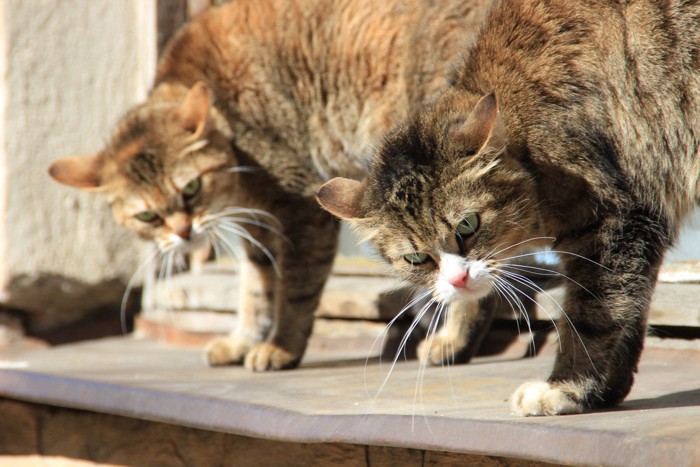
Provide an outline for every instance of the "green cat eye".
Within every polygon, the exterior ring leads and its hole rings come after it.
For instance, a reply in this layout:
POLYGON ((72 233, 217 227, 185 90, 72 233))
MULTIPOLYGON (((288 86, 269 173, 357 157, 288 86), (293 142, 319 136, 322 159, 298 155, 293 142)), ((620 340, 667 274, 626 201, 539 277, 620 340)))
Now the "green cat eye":
POLYGON ((469 236, 475 234, 479 227, 479 216, 475 213, 471 213, 466 216, 457 226, 456 230, 459 235, 464 236, 469 236))
POLYGON ((143 222, 149 223, 154 221, 160 217, 154 212, 152 211, 144 211, 135 215, 135 217, 139 220, 143 222))
POLYGON ((427 253, 415 253, 407 254, 403 256, 404 260, 413 265, 420 265, 425 263, 429 261, 430 257, 427 253))
POLYGON ((201 188, 201 178, 198 177, 192 180, 182 189, 182 193, 183 197, 187 198, 191 198, 197 195, 201 188))

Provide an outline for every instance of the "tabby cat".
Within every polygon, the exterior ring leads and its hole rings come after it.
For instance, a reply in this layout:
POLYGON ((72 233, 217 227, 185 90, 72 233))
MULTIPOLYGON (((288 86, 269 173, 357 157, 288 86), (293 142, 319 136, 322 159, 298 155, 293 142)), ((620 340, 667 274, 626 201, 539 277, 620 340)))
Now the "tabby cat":
POLYGON ((242 288, 239 325, 228 337, 214 340, 205 351, 210 365, 243 363, 247 368, 258 371, 296 367, 304 353, 313 322, 313 315, 336 252, 338 221, 317 206, 315 194, 320 184, 337 175, 359 178, 366 173, 371 145, 412 108, 435 100, 447 87, 450 65, 472 37, 490 2, 486 0, 455 0, 440 2, 429 0, 240 0, 206 11, 181 29, 170 42, 157 68, 155 84, 146 101, 132 110, 120 121, 108 145, 95 155, 66 157, 51 165, 50 174, 61 183, 106 195, 117 221, 145 238, 154 240, 164 254, 181 254, 199 250, 211 242, 221 252, 241 251, 242 288))
MULTIPOLYGON (((503 285, 506 278, 518 278, 528 269, 512 265, 523 247, 549 246, 559 254, 567 285, 561 320, 556 325, 560 347, 553 371, 546 382, 527 382, 518 388, 511 399, 513 410, 520 415, 566 414, 620 403, 630 391, 643 345, 650 301, 664 253, 676 241, 681 223, 700 200, 700 2, 680 0, 593 1, 550 0, 500 0, 492 8, 474 44, 470 45, 452 86, 436 104, 408 119, 385 138, 366 182, 335 178, 322 187, 317 198, 328 211, 349 220, 374 243, 381 254, 405 279, 432 287, 436 296, 445 301, 474 300, 496 293, 515 304, 517 297, 503 285)), ((469 315, 460 326, 469 327, 469 315)))

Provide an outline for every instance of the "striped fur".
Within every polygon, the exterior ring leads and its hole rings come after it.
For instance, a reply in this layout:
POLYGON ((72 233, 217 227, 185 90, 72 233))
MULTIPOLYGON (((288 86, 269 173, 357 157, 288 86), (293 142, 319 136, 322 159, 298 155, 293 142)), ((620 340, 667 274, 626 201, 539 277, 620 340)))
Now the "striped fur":
POLYGON ((52 165, 51 174, 62 183, 106 193, 118 221, 145 238, 156 240, 164 250, 190 251, 212 239, 219 250, 238 250, 226 237, 233 233, 241 237, 243 286, 239 325, 227 338, 216 340, 206 350, 210 365, 242 363, 257 371, 297 367, 304 353, 319 298, 334 259, 339 222, 317 206, 314 197, 319 185, 334 175, 361 177, 366 173, 373 144, 414 107, 434 101, 448 85, 446 77, 483 17, 491 0, 385 0, 237 0, 199 15, 177 33, 163 53, 149 99, 124 116, 107 147, 95 156, 65 159, 52 165), (144 212, 158 214, 155 221, 143 223, 144 212), (186 195, 199 179, 201 186, 194 197, 186 195))
POLYGON ((548 382, 524 384, 513 396, 513 410, 522 415, 553 415, 618 404, 629 392, 643 345, 650 300, 665 251, 675 242, 681 223, 700 201, 700 4, 695 0, 580 1, 560 0, 500 0, 492 9, 474 45, 469 48, 449 90, 435 106, 422 110, 397 128, 383 143, 368 180, 360 185, 338 178, 322 188, 319 197, 324 206, 368 233, 383 256, 409 281, 434 287, 441 267, 440 253, 464 256, 466 265, 487 262, 494 290, 516 305, 516 298, 498 282, 523 270, 508 264, 522 247, 531 247, 537 239, 560 252, 568 291, 557 326, 561 349, 548 382), (479 213, 481 223, 478 232, 462 245, 453 232, 466 213, 479 213), (428 253, 433 260, 413 267, 401 258, 414 250, 428 253), (332 194, 341 192, 355 200, 350 210, 332 194), (500 124, 500 144, 490 143, 500 124), (487 104, 499 114, 476 111, 487 104), (454 132, 456 123, 467 129, 454 132))

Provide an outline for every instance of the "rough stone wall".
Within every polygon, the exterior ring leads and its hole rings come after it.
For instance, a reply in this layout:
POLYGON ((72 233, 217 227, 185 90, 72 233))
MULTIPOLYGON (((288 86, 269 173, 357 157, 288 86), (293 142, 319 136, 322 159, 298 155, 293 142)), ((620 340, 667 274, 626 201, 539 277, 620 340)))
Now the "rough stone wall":
POLYGON ((220 465, 242 467, 274 466, 339 467, 397 466, 406 467, 460 467, 464 466, 487 467, 532 467, 553 465, 532 461, 458 453, 453 453, 384 446, 365 446, 342 443, 312 443, 288 442, 253 438, 117 416, 27 403, 0 398, 0 433, 6 436, 0 436, 0 465, 17 466, 136 465, 173 467, 220 465))
POLYGON ((118 118, 131 106, 144 97, 152 79, 156 51, 155 28, 155 0, 58 0, 6 0, 0 4, 0 87, 0 297, 0 305, 29 311, 30 327, 41 332, 79 319, 94 309, 119 303, 127 281, 135 269, 137 254, 134 239, 114 224, 104 199, 58 185, 47 174, 47 166, 58 157, 97 151, 118 118))

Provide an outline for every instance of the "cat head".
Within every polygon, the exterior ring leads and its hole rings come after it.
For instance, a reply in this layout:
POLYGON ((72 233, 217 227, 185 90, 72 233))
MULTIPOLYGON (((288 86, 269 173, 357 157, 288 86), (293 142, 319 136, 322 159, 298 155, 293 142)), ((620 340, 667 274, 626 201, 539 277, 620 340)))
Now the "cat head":
POLYGON ((457 91, 450 91, 432 108, 394 130, 385 140, 379 150, 368 178, 362 182, 337 177, 323 185, 318 194, 319 203, 328 211, 348 221, 366 238, 371 240, 378 252, 407 281, 432 288, 435 297, 443 301, 458 299, 478 299, 490 293, 502 276, 508 274, 508 264, 521 247, 533 247, 531 239, 539 236, 539 218, 535 203, 535 185, 532 178, 508 151, 505 125, 499 111, 495 94, 474 98, 457 91))
POLYGON ((213 113, 212 97, 204 83, 197 83, 185 93, 182 99, 151 99, 133 109, 119 122, 109 144, 96 154, 66 157, 56 161, 49 168, 50 175, 61 184, 106 195, 116 220, 145 239, 154 240, 162 251, 176 250, 184 252, 199 247, 206 239, 205 228, 213 213, 225 210, 227 201, 221 194, 230 190, 235 178, 229 169, 237 163, 228 139, 213 113))

